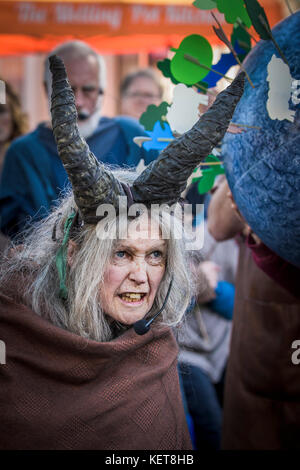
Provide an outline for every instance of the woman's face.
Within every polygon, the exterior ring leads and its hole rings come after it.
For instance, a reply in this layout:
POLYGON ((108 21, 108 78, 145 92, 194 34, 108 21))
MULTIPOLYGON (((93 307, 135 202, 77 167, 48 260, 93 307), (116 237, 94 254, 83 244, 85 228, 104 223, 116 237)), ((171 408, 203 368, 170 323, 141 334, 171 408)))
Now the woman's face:
POLYGON ((136 232, 132 233, 129 226, 129 233, 127 238, 119 241, 113 253, 112 259, 106 269, 104 276, 104 282, 100 294, 101 305, 105 313, 112 318, 126 325, 130 325, 143 318, 152 306, 159 286, 165 272, 167 252, 167 246, 166 241, 161 238, 160 231, 158 224, 152 221, 150 239, 150 224, 148 219, 148 215, 144 214, 139 219, 139 228, 138 239, 136 232))
POLYGON ((12 134, 13 128, 12 116, 9 103, 5 104, 0 104, 0 144, 4 144, 9 141, 12 134))
POLYGON ((137 119, 145 112, 148 106, 152 104, 159 105, 161 101, 160 92, 157 85, 151 78, 145 77, 137 77, 130 85, 127 90, 122 99, 121 108, 121 113, 127 115, 131 116, 137 119))

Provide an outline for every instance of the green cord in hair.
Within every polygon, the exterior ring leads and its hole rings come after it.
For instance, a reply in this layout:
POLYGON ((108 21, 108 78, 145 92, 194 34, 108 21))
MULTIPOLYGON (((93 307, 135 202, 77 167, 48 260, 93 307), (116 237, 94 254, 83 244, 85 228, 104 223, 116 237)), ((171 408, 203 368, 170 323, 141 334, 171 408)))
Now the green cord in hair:
POLYGON ((59 297, 63 299, 63 300, 67 300, 68 295, 68 291, 65 283, 66 277, 67 256, 68 246, 70 231, 72 224, 74 218, 76 214, 76 211, 69 215, 64 225, 64 236, 63 241, 61 246, 57 252, 56 257, 56 265, 60 282, 59 297))

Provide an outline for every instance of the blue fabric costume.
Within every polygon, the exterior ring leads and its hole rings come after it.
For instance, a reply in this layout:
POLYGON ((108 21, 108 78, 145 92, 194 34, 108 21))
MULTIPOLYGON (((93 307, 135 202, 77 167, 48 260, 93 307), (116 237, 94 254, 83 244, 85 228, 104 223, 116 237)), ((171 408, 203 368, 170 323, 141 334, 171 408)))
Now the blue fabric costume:
MULTIPOLYGON (((37 220, 45 217, 58 199, 69 186, 68 178, 57 152, 56 144, 51 130, 43 122, 32 132, 15 140, 10 147, 7 152, 3 169, 0 188, 0 228, 3 233, 12 237, 24 229, 26 223, 31 217, 37 220)), ((86 140, 91 150, 101 162, 113 165, 135 167, 142 157, 146 165, 158 156, 157 151, 146 151, 135 144, 132 138, 138 135, 146 135, 144 131, 136 121, 126 117, 110 118, 102 117, 94 134, 86 140)))

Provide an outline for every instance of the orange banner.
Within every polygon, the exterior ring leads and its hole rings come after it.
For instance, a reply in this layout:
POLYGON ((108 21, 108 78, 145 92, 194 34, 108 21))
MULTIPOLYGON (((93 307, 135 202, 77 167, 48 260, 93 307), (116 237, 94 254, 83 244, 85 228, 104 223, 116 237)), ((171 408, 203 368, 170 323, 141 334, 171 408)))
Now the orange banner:
MULTIPOLYGON (((209 10, 198 10, 195 6, 137 4, 73 2, 7 2, 0 2, 0 34, 27 34, 32 36, 57 35, 65 35, 84 36, 101 35, 120 36, 134 34, 176 34, 183 35, 197 33, 204 36, 211 35, 214 21, 209 10)), ((280 20, 280 10, 272 8, 267 16, 271 24, 280 20)), ((225 30, 231 31, 232 27, 225 22, 223 15, 216 11, 214 11, 225 30)))
MULTIPOLYGON (((213 44, 220 43, 212 28, 214 21, 209 10, 199 10, 192 5, 192 0, 189 5, 158 4, 153 0, 153 4, 146 3, 142 4, 130 3, 92 2, 64 1, 0 1, 0 55, 22 54, 38 52, 46 52, 52 49, 56 44, 65 40, 77 38, 86 40, 101 53, 116 54, 143 52, 149 52, 172 46, 178 46, 180 42, 186 35, 195 33, 204 36, 213 44)), ((267 14, 271 27, 282 18, 280 5, 274 0, 270 6, 270 0, 260 0, 267 14)), ((228 36, 232 30, 232 25, 226 24, 223 14, 213 10, 228 36)))

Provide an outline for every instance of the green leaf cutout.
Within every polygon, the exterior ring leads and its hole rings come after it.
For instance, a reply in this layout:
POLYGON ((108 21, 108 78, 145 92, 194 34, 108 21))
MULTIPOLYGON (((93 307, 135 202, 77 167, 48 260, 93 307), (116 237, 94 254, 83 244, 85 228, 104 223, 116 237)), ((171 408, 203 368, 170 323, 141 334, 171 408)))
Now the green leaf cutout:
POLYGON ((234 47, 237 42, 239 47, 243 49, 246 52, 242 54, 238 54, 238 59, 242 62, 251 49, 251 37, 249 33, 241 26, 237 24, 236 23, 233 27, 233 31, 231 35, 231 42, 234 47))
POLYGON ((193 5, 199 9, 203 10, 207 10, 217 8, 216 1, 212 0, 195 0, 193 3, 193 5))
MULTIPOLYGON (((199 194, 204 194, 210 191, 213 187, 216 176, 220 174, 224 174, 225 172, 224 168, 220 165, 216 165, 209 168, 202 170, 202 176, 199 178, 192 179, 192 182, 196 182, 199 181, 197 188, 199 194)), ((211 154, 206 157, 205 161, 206 163, 213 162, 220 162, 219 158, 211 154)), ((198 172, 195 168, 194 173, 198 172)))
POLYGON ((257 0, 244 0, 245 5, 250 18, 251 18, 252 23, 255 30, 259 35, 261 39, 267 40, 271 38, 270 31, 271 29, 266 15, 264 10, 261 6, 257 0))
POLYGON ((176 80, 174 76, 172 75, 170 67, 171 63, 171 60, 167 58, 165 59, 157 62, 157 66, 159 70, 163 73, 164 77, 169 78, 171 79, 172 83, 176 84, 174 85, 181 83, 177 80, 176 80))
POLYGON ((228 23, 232 24, 236 22, 238 17, 247 27, 251 27, 251 21, 249 17, 246 9, 244 5, 243 0, 217 0, 217 7, 220 12, 223 13, 227 22, 228 23))
POLYGON ((212 64, 213 56, 212 48, 209 42, 203 37, 194 33, 184 38, 171 61, 171 67, 170 65, 171 74, 181 83, 188 85, 192 85, 202 80, 209 72, 212 64))
POLYGON ((169 105, 167 102, 163 101, 159 106, 152 104, 148 106, 146 111, 142 114, 139 121, 144 128, 148 131, 152 131, 156 122, 159 121, 163 130, 165 129, 165 125, 164 124, 166 121, 165 115, 166 116, 169 105))

